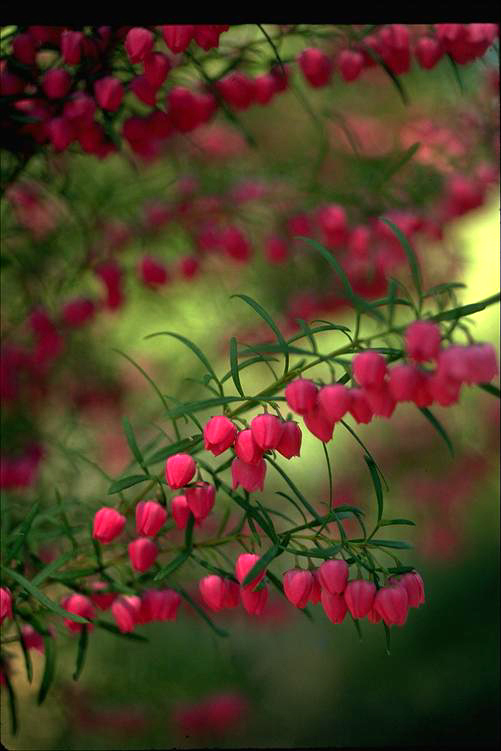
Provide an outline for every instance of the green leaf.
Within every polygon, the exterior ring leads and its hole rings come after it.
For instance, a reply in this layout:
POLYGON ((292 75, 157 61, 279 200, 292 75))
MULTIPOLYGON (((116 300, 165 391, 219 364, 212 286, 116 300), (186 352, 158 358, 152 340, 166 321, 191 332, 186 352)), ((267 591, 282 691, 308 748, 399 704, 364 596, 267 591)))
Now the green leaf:
POLYGON ((460 93, 464 95, 465 91, 464 84, 457 64, 453 57, 447 52, 447 57, 450 63, 454 77, 459 89, 460 93))
POLYGON ((148 639, 142 635, 132 632, 121 632, 116 625, 102 620, 96 620, 92 622, 100 628, 122 638, 138 642, 148 643, 148 639))
POLYGON ((422 299, 422 280, 420 266, 416 255, 405 235, 398 226, 388 219, 380 216, 380 220, 388 226, 392 230, 399 240, 401 245, 407 256, 410 267, 413 280, 416 291, 420 300, 422 299))
POLYGON ((185 534, 185 552, 190 553, 192 549, 193 543, 193 533, 195 521, 194 513, 190 513, 186 527, 185 534))
POLYGON ((383 540, 377 540, 371 539, 369 544, 372 546, 393 548, 398 549, 413 549, 413 545, 406 542, 401 541, 383 540))
POLYGON ((124 416, 123 421, 123 426, 127 441, 130 449, 139 465, 145 469, 146 469, 143 457, 141 452, 137 444, 133 430, 130 422, 128 418, 124 416))
POLYGON ((415 526, 415 522, 411 520, 398 518, 389 520, 381 519, 379 523, 380 527, 386 526, 397 525, 408 525, 415 526))
POLYGON ((246 587, 265 569, 273 559, 277 557, 282 551, 279 545, 275 544, 262 556, 259 559, 245 577, 242 583, 242 587, 246 587))
POLYGON ((385 181, 392 177, 410 161, 420 148, 421 145, 418 141, 410 146, 407 150, 400 154, 392 165, 391 161, 389 166, 383 175, 383 181, 385 181))
POLYGON ((196 446, 201 442, 203 437, 201 435, 190 438, 187 438, 165 447, 156 451, 152 456, 147 459, 147 464, 154 464, 158 462, 163 461, 169 457, 177 453, 184 452, 196 446))
POLYGON ((407 573, 415 571, 415 569, 411 566, 398 566, 394 567, 388 568, 388 572, 392 573, 396 575, 407 573))
POLYGON ((364 458, 368 467, 371 476, 375 491, 377 500, 378 510, 377 520, 379 524, 382 517, 384 508, 383 492, 381 483, 377 467, 375 463, 370 456, 365 455, 364 458))
POLYGON ((146 336, 145 339, 149 339, 161 335, 171 336, 177 339, 183 343, 191 350, 202 363, 210 374, 214 379, 216 383, 220 384, 217 376, 205 354, 200 350, 198 346, 182 335, 173 332, 165 331, 157 332, 146 336))
POLYGON ((296 555, 314 558, 318 558, 328 560, 338 553, 342 549, 343 545, 338 544, 328 548, 318 548, 311 550, 299 550, 287 548, 287 551, 296 555))
POLYGON ((54 638, 50 634, 44 636, 44 652, 45 660, 44 671, 38 694, 37 701, 38 705, 42 704, 46 697, 55 674, 56 646, 54 638))
POLYGON ((501 398, 501 392, 499 388, 492 384, 486 383, 479 383, 481 384, 476 384, 478 387, 490 394, 498 398, 501 398))
POLYGON ((259 303, 249 296, 242 294, 235 294, 230 297, 237 297, 243 300, 258 313, 258 314, 268 325, 274 333, 279 343, 285 359, 284 368, 284 375, 287 374, 289 366, 289 352, 287 344, 280 330, 274 321, 264 308, 259 303))
POLYGON ((156 581, 162 580, 168 577, 182 565, 190 556, 190 550, 184 550, 167 565, 161 568, 155 576, 153 580, 156 581))
POLYGON ((200 616, 210 627, 218 636, 223 637, 228 637, 229 633, 225 630, 218 627, 200 606, 191 597, 184 589, 179 589, 180 594, 195 610, 200 616))
MULTIPOLYGON (((245 368, 253 365, 258 363, 262 363, 266 364, 271 361, 272 362, 278 362, 277 358, 270 356, 258 355, 238 364, 238 370, 240 371, 245 368)), ((221 383, 226 382, 232 375, 232 370, 231 370, 221 378, 221 383)))
POLYGON ((445 429, 437 418, 433 414, 428 408, 424 407, 420 407, 419 409, 422 414, 426 417, 436 430, 441 436, 445 442, 452 456, 454 456, 454 450, 452 442, 447 433, 445 429))
POLYGON ((63 565, 74 558, 74 552, 72 551, 63 554, 51 562, 35 575, 35 577, 31 581, 32 586, 37 586, 49 577, 63 565))
POLYGON ((430 317, 428 320, 438 322, 448 320, 455 320, 467 315, 482 311, 492 304, 497 304, 500 300, 500 294, 498 293, 482 301, 465 305, 436 314, 430 317))
POLYGON ((147 475, 129 475, 131 476, 124 477, 117 480, 112 483, 108 490, 108 494, 114 494, 145 481, 151 480, 151 477, 147 475))
POLYGON ((25 541, 30 528, 40 508, 40 501, 37 501, 33 506, 21 524, 9 536, 9 540, 11 544, 10 548, 8 551, 5 563, 8 564, 12 559, 16 557, 23 544, 25 541))
POLYGON ((211 408, 220 406, 234 402, 241 402, 244 400, 239 396, 223 396, 218 398, 214 398, 184 403, 180 404, 167 412, 167 417, 178 417, 191 414, 195 412, 203 411, 211 408))
POLYGON ((280 491, 276 491, 276 494, 287 499, 289 502, 293 504, 295 508, 299 511, 306 524, 307 524, 307 518, 299 504, 292 498, 287 494, 280 491))
POLYGON ((265 460, 274 467, 277 472, 283 477, 293 492, 309 512, 317 521, 321 521, 321 518, 313 506, 307 501, 303 495, 295 485, 291 479, 286 475, 280 467, 274 460, 267 456, 265 460))
POLYGON ((73 676, 73 680, 76 681, 78 680, 81 674, 85 661, 88 645, 88 630, 87 626, 84 626, 81 631, 79 637, 75 670, 73 676))
POLYGON ((60 607, 57 603, 50 599, 27 579, 16 571, 0 565, 2 572, 13 579, 19 584, 44 606, 56 614, 73 621, 85 624, 90 623, 87 619, 67 611, 60 607))
POLYGON ((234 383, 237 390, 243 398, 244 394, 241 384, 239 374, 238 364, 238 360, 237 341, 235 337, 231 337, 230 342, 230 362, 232 377, 234 383))
POLYGON ((386 652, 389 657, 391 653, 390 646, 391 648, 391 634, 390 629, 386 624, 384 621, 382 621, 385 633, 386 645, 386 652))
POLYGON ((165 409, 169 408, 160 390, 156 384, 153 380, 139 364, 135 362, 132 358, 120 350, 115 348, 111 349, 116 352, 122 356, 130 362, 144 377, 150 384, 160 399, 165 409))
POLYGON ((28 682, 32 683, 33 671, 31 658, 24 639, 21 629, 18 622, 16 617, 15 624, 18 632, 19 640, 24 659, 27 678, 28 682))
POLYGON ((392 81, 405 105, 409 104, 409 98, 399 78, 391 69, 379 54, 369 46, 362 42, 361 46, 366 53, 377 63, 383 68, 392 81))

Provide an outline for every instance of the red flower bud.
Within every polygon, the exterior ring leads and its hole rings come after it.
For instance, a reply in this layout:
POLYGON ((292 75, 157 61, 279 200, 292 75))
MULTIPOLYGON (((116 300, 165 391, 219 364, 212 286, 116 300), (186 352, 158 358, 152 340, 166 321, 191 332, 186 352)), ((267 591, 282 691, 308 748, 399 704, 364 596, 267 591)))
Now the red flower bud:
POLYGON ((359 425, 363 423, 367 424, 372 420, 373 412, 367 399, 367 397, 364 391, 353 387, 350 391, 351 402, 349 411, 356 421, 359 425))
POLYGON ((75 135, 74 129, 70 122, 63 117, 58 117, 50 120, 47 125, 47 129, 50 140, 53 146, 56 151, 64 151, 74 139, 75 135))
POLYGON ((217 575, 209 575, 200 580, 199 585, 199 591, 204 602, 209 608, 215 612, 219 611, 224 607, 224 603, 226 590, 225 579, 217 575))
POLYGON ((183 133, 191 131, 202 123, 206 114, 203 109, 203 104, 199 97, 193 92, 181 86, 175 86, 169 92, 167 98, 168 114, 175 129, 183 133))
POLYGON ((333 69, 332 63, 328 56, 321 50, 314 48, 307 48, 302 51, 298 59, 299 65, 304 76, 311 86, 316 87, 322 87, 328 84, 332 75, 333 69))
POLYGON ((164 524, 167 518, 167 510, 157 502, 153 500, 139 502, 136 507, 136 531, 138 535, 145 536, 155 536, 164 524))
POLYGON ((152 50, 154 42, 154 37, 151 31, 141 27, 134 27, 128 32, 125 41, 125 46, 129 59, 131 63, 137 63, 143 61, 152 50))
POLYGON ((285 390, 285 394, 288 406, 295 412, 301 415, 304 415, 312 410, 316 406, 318 390, 314 383, 309 380, 300 378, 289 383, 285 390))
POLYGON ((206 424, 204 428, 204 448, 212 452, 214 456, 218 456, 234 444, 237 434, 237 428, 226 416, 214 416, 206 424))
POLYGON ((35 61, 37 48, 33 39, 29 33, 22 33, 15 36, 12 41, 12 54, 18 61, 26 65, 33 65, 35 61))
POLYGON ((148 590, 142 593, 140 601, 140 611, 138 619, 140 623, 148 623, 154 621, 160 622, 176 620, 177 611, 181 602, 181 597, 175 590, 169 589, 163 590, 148 590))
POLYGON ((178 489, 188 484, 194 477, 196 470, 196 464, 194 459, 189 454, 179 453, 168 458, 166 462, 166 479, 168 484, 171 489, 178 489))
POLYGON ((335 384, 324 387, 320 390, 318 396, 318 405, 330 422, 334 423, 342 419, 348 411, 351 405, 351 400, 350 391, 342 384, 335 384))
POLYGON ((155 90, 161 87, 165 81, 172 66, 170 59, 164 54, 157 52, 153 52, 144 58, 144 76, 148 82, 155 90))
POLYGON ((257 416, 251 421, 250 428, 254 439, 257 445, 264 451, 277 448, 283 435, 284 427, 284 422, 280 420, 277 416, 265 413, 257 416))
MULTIPOLYGON (((76 593, 62 599, 60 603, 61 607, 70 613, 91 620, 95 618, 95 612, 91 601, 86 596, 76 593)), ((88 631, 92 631, 94 627, 93 624, 83 624, 65 618, 64 623, 68 630, 75 633, 82 631, 85 625, 88 631)))
POLYGON ((158 549, 155 543, 147 537, 141 537, 129 543, 128 547, 129 557, 131 565, 136 571, 143 572, 147 571, 154 563, 158 554, 158 549))
POLYGON ((135 595, 117 597, 111 607, 111 611, 119 630, 123 633, 132 632, 139 621, 141 609, 141 601, 139 597, 135 595))
POLYGON ((60 46, 63 59, 66 64, 73 65, 78 65, 81 59, 82 45, 84 36, 81 32, 68 30, 64 30, 61 36, 60 46))
POLYGON ((107 507, 103 507, 96 512, 94 518, 93 527, 93 531, 92 535, 94 539, 106 544, 111 542, 122 533, 126 522, 126 518, 113 508, 107 507))
POLYGON ((441 335, 440 328, 435 324, 431 322, 419 320, 414 322, 407 327, 405 337, 406 350, 409 357, 417 362, 425 362, 431 360, 435 360, 439 355, 441 343, 441 335))
POLYGON ((235 442, 234 448, 236 456, 243 462, 246 464, 258 464, 262 458, 263 451, 256 443, 252 435, 252 432, 249 428, 238 432, 235 442))
POLYGON ((217 87, 224 100, 237 109, 244 110, 248 108, 255 100, 255 81, 241 71, 234 71, 217 82, 217 87))
POLYGON ((170 280, 165 265, 150 256, 145 256, 139 261, 138 273, 144 284, 153 289, 164 285, 170 280))
POLYGON ((175 54, 183 52, 189 45, 193 38, 195 29, 194 25, 165 25, 161 27, 165 42, 170 51, 175 54))
POLYGON ((152 107, 156 107, 156 98, 157 88, 151 85, 145 75, 138 75, 130 82, 130 89, 140 101, 152 107))
POLYGON ((240 602, 240 588, 237 582, 232 579, 226 578, 225 581, 225 591, 223 603, 223 608, 232 608, 237 607, 240 602))
POLYGON ((13 96, 22 93, 25 87, 25 82, 18 76, 11 73, 7 70, 0 70, 0 94, 3 96, 13 96))
POLYGON ((111 76, 107 76, 96 81, 94 87, 95 96, 99 106, 104 110, 114 112, 118 110, 121 104, 124 92, 123 85, 118 79, 111 76))
POLYGON ((406 622, 408 611, 408 595, 405 587, 400 585, 392 585, 394 586, 384 587, 378 590, 374 602, 374 609, 382 618, 385 622, 387 626, 396 625, 402 626, 406 622))
POLYGON ((380 53, 383 59, 390 68, 396 74, 403 74, 409 71, 410 67, 410 34, 408 28, 401 24, 392 24, 381 29, 379 33, 380 53))
POLYGON ((196 520, 200 522, 206 518, 213 508, 215 501, 215 490, 214 486, 206 482, 197 482, 195 485, 186 489, 185 494, 187 503, 196 520))
POLYGON ((261 74, 254 79, 255 91, 254 90, 255 100, 258 104, 265 105, 268 103, 277 92, 276 79, 271 73, 267 74, 261 74))
POLYGON ((389 389, 387 382, 385 381, 380 387, 367 387, 363 389, 371 409, 374 415, 386 418, 390 418, 393 413, 396 406, 396 403, 389 389))
POLYGON ((57 99, 65 97, 71 87, 72 79, 70 74, 66 70, 58 69, 51 69, 46 72, 43 77, 41 82, 42 88, 49 99, 57 99))
POLYGON ((313 575, 310 571, 298 569, 293 569, 286 572, 283 579, 284 592, 288 600, 294 605, 299 608, 304 608, 307 604, 310 597, 314 581, 313 575))
POLYGON ((414 365, 396 365, 389 369, 389 376, 388 385, 391 395, 395 401, 399 402, 412 401, 416 394, 419 383, 419 371, 414 365))
POLYGON ((246 262, 251 257, 251 247, 247 238, 241 230, 234 226, 228 226, 221 233, 220 240, 221 244, 228 256, 239 262, 246 262))
POLYGON ((345 560, 328 560, 321 564, 318 570, 318 578, 322 589, 333 595, 339 595, 343 593, 346 587, 349 573, 349 567, 345 560))
POLYGON ((277 235, 272 235, 267 238, 265 242, 265 257, 270 263, 277 264, 281 264, 288 260, 289 256, 289 249, 284 239, 277 235))
POLYGON ((366 580, 361 579, 349 581, 346 586, 344 593, 344 598, 348 608, 353 618, 364 618, 372 608, 376 594, 376 588, 375 584, 366 580))
POLYGON ((347 605, 342 595, 335 594, 331 594, 326 590, 322 588, 321 597, 321 602, 325 613, 330 621, 335 624, 342 623, 347 611, 347 605))
POLYGON ((268 590, 265 586, 263 589, 257 591, 247 588, 241 590, 241 600, 244 608, 248 614, 258 616, 262 614, 266 605, 268 598, 268 590))
POLYGON ((300 456, 300 451, 302 438, 302 434, 299 426, 295 421, 288 420, 283 425, 283 431, 282 436, 276 448, 279 453, 286 458, 289 459, 295 456, 300 456))
POLYGON ((10 590, 3 586, 0 590, 0 625, 7 618, 13 618, 12 609, 12 596, 10 590))
POLYGON ((181 275, 185 278, 189 279, 195 276, 198 272, 200 267, 200 263, 197 257, 192 256, 188 256, 180 260, 179 266, 181 275))
POLYGON ((333 435, 334 425, 326 416, 322 409, 318 405, 303 416, 304 422, 309 431, 320 440, 325 443, 329 442, 332 438, 333 435))
POLYGON ((348 234, 348 227, 345 209, 335 204, 331 204, 321 209, 317 215, 320 226, 323 233, 326 245, 332 249, 342 246, 346 242, 348 234))
POLYGON ((68 120, 76 127, 86 127, 92 123, 96 107, 94 99, 86 94, 80 93, 76 93, 65 103, 63 113, 64 117, 68 120))
POLYGON ((106 582, 98 581, 90 583, 90 588, 92 591, 90 598, 93 604, 103 611, 110 608, 117 596, 117 594, 113 592, 102 592, 102 590, 106 590, 110 585, 106 582))
POLYGON ((235 490, 239 485, 249 492, 254 492, 257 490, 263 491, 264 481, 266 470, 266 463, 262 458, 255 464, 247 464, 238 458, 234 458, 231 466, 232 478, 232 489, 235 490))
MULTIPOLYGON (((236 577, 241 585, 254 566, 260 559, 259 555, 248 553, 244 553, 239 555, 236 562, 236 577)), ((247 590, 253 590, 264 578, 266 574, 266 570, 262 570, 245 588, 247 590)))
POLYGON ((188 522, 191 513, 185 495, 181 495, 173 498, 171 502, 171 512, 178 529, 184 529, 188 522))
POLYGON ((415 55, 421 67, 427 70, 432 69, 443 56, 445 51, 440 40, 434 37, 425 37, 427 36, 419 38, 415 47, 415 55))
POLYGON ((468 347, 466 352, 467 374, 466 382, 472 384, 487 383, 497 376, 499 371, 495 349, 491 344, 477 344, 468 347))
POLYGON ((64 323, 69 327, 76 328, 84 325, 94 317, 95 313, 95 306, 92 300, 84 298, 77 298, 65 304, 62 311, 62 318, 64 323))
POLYGON ((219 38, 221 34, 229 29, 229 26, 223 25, 194 25, 194 38, 199 47, 200 47, 206 51, 219 46, 219 38))
POLYGON ((342 50, 339 55, 337 62, 342 77, 347 83, 355 80, 358 78, 364 67, 364 57, 360 52, 353 50, 342 50))
POLYGON ((424 582, 418 572, 415 571, 404 574, 400 579, 399 584, 405 588, 408 596, 408 606, 416 608, 425 603, 424 582))
POLYGON ((372 351, 366 351, 356 355, 353 359, 352 363, 353 373, 356 380, 361 386, 372 388, 379 388, 383 385, 386 372, 386 363, 384 357, 379 353, 372 351))
POLYGON ((21 633, 25 647, 28 650, 34 649, 43 654, 45 650, 44 640, 43 636, 36 631, 31 625, 27 624, 23 624, 21 627, 21 633))

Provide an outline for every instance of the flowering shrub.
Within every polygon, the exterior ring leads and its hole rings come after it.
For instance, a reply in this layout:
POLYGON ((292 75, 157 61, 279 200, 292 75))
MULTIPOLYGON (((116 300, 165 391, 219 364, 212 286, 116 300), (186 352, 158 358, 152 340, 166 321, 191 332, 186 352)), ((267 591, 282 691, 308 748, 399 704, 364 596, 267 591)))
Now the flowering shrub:
MULTIPOLYGON (((473 337, 472 316, 499 302, 499 294, 463 305, 458 298, 461 257, 448 241, 449 225, 483 205, 499 180, 497 90, 483 72, 469 105, 453 103, 433 120, 417 107, 385 123, 349 103, 349 96, 365 83, 409 101, 404 75, 430 76, 446 61, 456 79, 497 42, 496 23, 440 24, 429 26, 281 26, 175 25, 143 27, 7 27, 1 38, 0 82, 6 165, 2 173, 5 219, 2 264, 10 295, 2 330, 0 399, 4 408, 0 482, 4 517, 1 573, 2 675, 16 728, 16 685, 8 644, 19 644, 31 682, 33 649, 44 656, 37 702, 44 702, 55 676, 55 649, 65 636, 76 641, 75 681, 83 670, 89 643, 99 628, 128 641, 143 641, 142 626, 196 616, 223 638, 226 610, 258 621, 273 614, 277 595, 291 612, 322 611, 333 625, 350 619, 360 635, 363 619, 384 632, 388 654, 393 626, 402 627, 426 601, 426 582, 406 553, 412 546, 392 529, 416 524, 388 510, 389 485, 379 464, 358 434, 359 424, 376 433, 381 420, 391 422, 402 404, 413 405, 429 431, 427 441, 454 442, 434 408, 462 409, 461 398, 469 389, 499 396, 497 354, 492 344, 473 337), (135 299, 144 313, 165 302, 163 318, 191 291, 222 282, 256 319, 249 329, 239 315, 217 339, 227 364, 182 333, 162 330, 148 335, 150 351, 167 336, 174 361, 182 344, 194 358, 190 375, 176 391, 171 373, 162 376, 118 350, 139 373, 158 402, 149 415, 144 405, 127 405, 127 384, 103 362, 103 343, 135 299), (108 410, 94 438, 115 437, 120 418, 128 453, 129 468, 107 474, 104 457, 67 446, 58 429, 58 415, 81 417, 97 404, 108 410), (253 108, 289 106, 294 100, 316 136, 284 177, 284 147, 297 148, 294 131, 278 146, 252 116, 253 108), (359 477, 365 477, 361 501, 337 497, 332 461, 342 431, 361 449, 359 477), (316 467, 328 480, 315 499, 291 475, 290 466, 301 467, 305 435, 317 445, 316 467), (98 469, 101 481, 88 492, 58 467, 57 452, 98 469), (308 101, 335 86, 347 96, 346 113, 334 111, 331 100, 308 101), (258 277, 258 296, 240 293, 253 275, 258 277), (263 157, 250 156, 260 137, 263 142, 263 157), (448 121, 453 115, 465 125, 456 131, 448 121), (146 439, 148 424, 160 434, 146 439)), ((248 701, 230 692, 175 710, 173 725, 200 738, 218 737, 244 720, 248 701)))

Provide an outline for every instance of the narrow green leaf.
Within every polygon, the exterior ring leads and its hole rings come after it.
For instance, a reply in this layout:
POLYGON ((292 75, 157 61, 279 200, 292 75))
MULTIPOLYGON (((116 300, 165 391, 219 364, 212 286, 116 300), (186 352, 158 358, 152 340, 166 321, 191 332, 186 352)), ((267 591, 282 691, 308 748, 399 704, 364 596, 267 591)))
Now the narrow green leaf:
POLYGON ((362 642, 363 640, 361 625, 360 624, 359 619, 351 617, 351 619, 355 627, 358 637, 359 641, 362 642))
POLYGON ((190 595, 183 589, 179 589, 180 594, 194 609, 200 616, 210 627, 218 636, 223 637, 228 637, 229 633, 225 630, 218 627, 206 613, 190 595))
POLYGON ((44 652, 45 660, 44 671, 38 694, 37 701, 38 705, 42 704, 46 697, 53 680, 55 672, 56 650, 56 646, 54 638, 49 634, 44 636, 44 652))
POLYGON ((46 595, 23 576, 17 572, 4 566, 0 566, 3 573, 12 578, 49 610, 63 617, 76 622, 85 624, 89 622, 87 619, 69 612, 65 610, 52 600, 47 597, 46 595))
POLYGON ((396 575, 407 573, 415 571, 415 569, 411 566, 398 566, 394 567, 388 568, 388 572, 392 573, 396 575))
POLYGON ((221 396, 223 397, 201 400, 192 402, 182 403, 166 412, 168 417, 179 417, 185 415, 189 415, 195 412, 205 411, 205 410, 234 402, 241 402, 244 400, 239 396, 221 396))
POLYGON ((93 623, 100 628, 109 632, 115 635, 125 639, 134 641, 147 643, 150 641, 142 635, 132 632, 121 632, 116 625, 102 620, 94 620, 93 623))
POLYGON ((235 337, 231 337, 230 342, 230 362, 232 377, 234 383, 237 390, 243 398, 244 394, 241 384, 239 374, 238 364, 238 360, 237 341, 235 337))
POLYGON ((3 670, 3 675, 7 689, 8 697, 9 709, 11 725, 11 731, 12 735, 16 735, 18 730, 17 709, 17 703, 16 696, 9 677, 7 670, 3 670))
POLYGON ((423 296, 423 298, 433 297, 438 294, 441 294, 445 292, 449 292, 453 289, 466 288, 467 284, 456 282, 451 282, 449 283, 442 283, 434 286, 429 289, 423 296))
POLYGON ((420 300, 422 299, 422 280, 420 266, 416 255, 405 235, 398 226, 388 219, 384 217, 380 217, 380 220, 390 228, 394 232, 407 256, 410 267, 413 280, 416 291, 420 300))
POLYGON ((390 163, 382 178, 385 181, 392 177, 410 161, 420 148, 421 144, 418 142, 412 144, 409 148, 399 155, 397 159, 392 163, 390 163))
POLYGON ((283 351, 285 361, 284 366, 284 375, 288 372, 289 364, 289 353, 287 344, 280 330, 274 321, 264 308, 256 301, 247 295, 241 294, 235 294, 230 297, 237 297, 243 300, 258 313, 258 314, 268 325, 274 333, 283 351))
POLYGON ((202 363, 218 385, 219 381, 216 374, 207 358, 197 345, 182 335, 173 332, 165 331, 161 332, 157 332, 146 336, 145 339, 149 339, 161 335, 171 336, 177 339, 183 343, 191 350, 202 363))
POLYGON ((84 626, 81 631, 78 643, 77 653, 76 664, 75 670, 73 676, 73 680, 77 681, 79 678, 83 669, 84 664, 88 646, 88 630, 87 626, 84 626))
POLYGON ((114 494, 145 481, 151 480, 151 477, 147 475, 129 475, 131 476, 124 477, 117 480, 112 483, 108 490, 108 494, 114 494))
POLYGON ((10 548, 8 551, 5 563, 8 564, 12 559, 16 557, 23 544, 25 541, 32 524, 40 509, 40 501, 37 501, 33 506, 23 521, 9 536, 10 548))
POLYGON ((130 449, 139 465, 144 468, 144 460, 141 452, 137 444, 133 430, 130 422, 128 418, 124 416, 123 421, 123 426, 127 441, 130 449))
POLYGON ((147 459, 147 464, 154 464, 164 460, 177 453, 184 452, 196 446, 201 442, 203 437, 201 436, 195 436, 191 438, 187 438, 165 447, 156 451, 152 456, 147 459))
POLYGON ((267 552, 262 555, 243 580, 242 585, 243 587, 247 587, 254 579, 258 577, 264 569, 268 566, 271 561, 283 552, 279 545, 275 544, 269 548, 267 552))
POLYGON ((190 556, 190 550, 184 550, 175 558, 167 565, 161 568, 155 576, 154 581, 162 580, 168 577, 182 565, 190 556))
POLYGON ((383 493, 382 487, 378 471, 376 465, 370 456, 364 456, 367 465, 371 476, 376 495, 378 508, 378 513, 377 518, 378 524, 382 517, 384 508, 383 493))
POLYGON ((160 399, 163 405, 167 410, 168 406, 160 390, 156 384, 153 380, 139 364, 135 362, 132 358, 120 350, 115 348, 111 349, 116 352, 122 356, 130 362, 143 376, 150 384, 160 399))
POLYGON ((287 548, 287 552, 293 553, 295 555, 321 559, 328 560, 331 558, 342 549, 343 545, 338 544, 328 548, 318 548, 310 550, 299 550, 287 548))
POLYGON ((398 518, 389 520, 381 519, 379 523, 380 527, 386 526, 397 525, 408 525, 415 526, 415 522, 411 520, 398 518))
POLYGON ((74 552, 70 551, 63 554, 51 562, 36 574, 36 575, 31 581, 32 586, 37 586, 49 577, 63 565, 74 558, 74 552))
POLYGON ((454 456, 454 450, 453 445, 445 429, 440 422, 435 416, 428 408, 424 407, 420 407, 419 410, 428 420, 433 426, 436 430, 441 436, 445 442, 452 456, 454 456))
MULTIPOLYGON (((258 355, 238 364, 238 370, 240 371, 245 368, 253 365, 258 363, 262 363, 267 364, 271 361, 272 362, 278 362, 277 358, 270 356, 258 355)), ((231 370, 221 378, 221 383, 225 382, 232 377, 232 370, 231 370)))
POLYGON ((446 320, 455 320, 467 315, 473 314, 481 311, 487 308, 487 307, 500 301, 500 294, 498 293, 482 301, 465 305, 436 314, 430 317, 428 320, 438 322, 446 320))
POLYGON ((384 621, 382 621, 385 633, 386 647, 386 652, 389 657, 391 653, 391 634, 390 629, 386 624, 384 621))
POLYGON ((501 392, 499 388, 492 384, 486 383, 479 383, 481 384, 476 384, 478 387, 490 394, 498 398, 501 398, 501 392))
POLYGON ((383 540, 379 540, 371 539, 369 544, 372 546, 381 547, 385 547, 399 549, 413 549, 413 545, 406 542, 401 541, 383 540))
POLYGON ((194 513, 190 513, 187 524, 185 532, 185 552, 190 553, 192 549, 193 543, 193 533, 195 521, 194 513))
POLYGON ((286 498, 289 502, 293 504, 295 508, 299 511, 306 524, 307 524, 307 518, 299 504, 292 498, 287 494, 280 491, 276 491, 276 495, 286 498))
POLYGON ((450 63, 453 74, 459 90, 461 94, 464 94, 465 92, 464 84, 457 64, 453 57, 447 52, 447 57, 450 63))
POLYGON ((317 521, 321 521, 321 518, 318 513, 315 509, 305 498, 290 478, 286 475, 278 464, 274 460, 269 457, 265 457, 265 460, 274 467, 276 471, 280 474, 287 483, 293 492, 309 512, 317 521))
POLYGON ((26 673, 28 682, 31 683, 33 676, 33 671, 31 658, 28 650, 19 624, 17 618, 15 618, 15 623, 19 638, 20 645, 23 653, 23 657, 25 665, 26 673))

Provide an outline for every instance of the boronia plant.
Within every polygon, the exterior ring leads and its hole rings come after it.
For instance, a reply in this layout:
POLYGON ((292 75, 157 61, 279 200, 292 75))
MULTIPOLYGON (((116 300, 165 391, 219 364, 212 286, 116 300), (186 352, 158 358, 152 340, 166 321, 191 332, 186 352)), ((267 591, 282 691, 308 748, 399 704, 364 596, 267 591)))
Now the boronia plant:
POLYGON ((499 301, 499 294, 472 304, 452 307, 454 282, 425 290, 414 250, 397 226, 385 219, 401 243, 409 261, 414 287, 412 294, 394 279, 385 298, 368 302, 356 294, 334 256, 318 242, 302 237, 306 248, 321 255, 333 267, 355 312, 353 327, 329 321, 301 322, 301 331, 287 339, 261 303, 242 293, 234 296, 251 307, 270 329, 275 339, 250 347, 229 341, 229 370, 219 375, 201 349, 183 335, 166 330, 146 337, 169 336, 188 347, 206 370, 201 383, 212 393, 208 399, 174 404, 144 370, 137 365, 161 401, 165 420, 171 423, 175 438, 161 447, 140 446, 129 418, 122 422, 136 471, 104 487, 84 526, 75 524, 57 492, 55 504, 43 511, 60 522, 60 535, 67 540, 68 550, 46 565, 37 554, 39 503, 35 503, 19 524, 10 528, 6 520, 1 572, 2 680, 8 692, 14 729, 16 725, 16 698, 9 667, 9 645, 18 641, 23 653, 28 680, 32 680, 31 649, 45 652, 45 667, 38 693, 39 704, 45 700, 55 673, 57 626, 62 624, 76 641, 75 681, 80 676, 93 629, 100 628, 131 641, 147 641, 135 628, 152 621, 175 621, 183 599, 221 638, 229 635, 208 614, 240 606, 253 618, 262 614, 272 587, 313 621, 310 605, 320 605, 333 625, 350 618, 361 635, 361 619, 383 627, 389 654, 391 627, 405 625, 410 610, 425 604, 425 586, 411 561, 401 558, 412 546, 387 531, 415 523, 410 519, 387 516, 384 499, 389 487, 375 459, 357 434, 356 424, 391 418, 400 402, 412 402, 453 453, 452 441, 430 407, 457 405, 464 385, 480 388, 499 398, 499 389, 490 383, 499 371, 493 346, 474 340, 469 329, 470 316, 499 301), (331 460, 339 430, 346 430, 360 446, 360 461, 374 499, 370 516, 355 505, 333 505, 331 460), (302 434, 306 428, 319 442, 319 464, 324 462, 330 491, 322 513, 288 475, 287 462, 300 462, 302 434), (272 362, 283 367, 259 393, 245 393, 241 379, 242 371, 272 362), (315 337, 321 332, 339 332, 348 341, 333 351, 321 352, 315 337), (270 474, 283 483, 276 502, 266 490, 270 474), (198 570, 199 603, 189 590, 192 568, 198 570), (344 528, 343 520, 354 519, 360 531, 351 537, 344 528), (405 325, 394 322, 397 306, 410 314, 405 325), (312 369, 325 366, 326 381, 309 375, 312 369), (372 334, 362 333, 370 318, 372 334))

